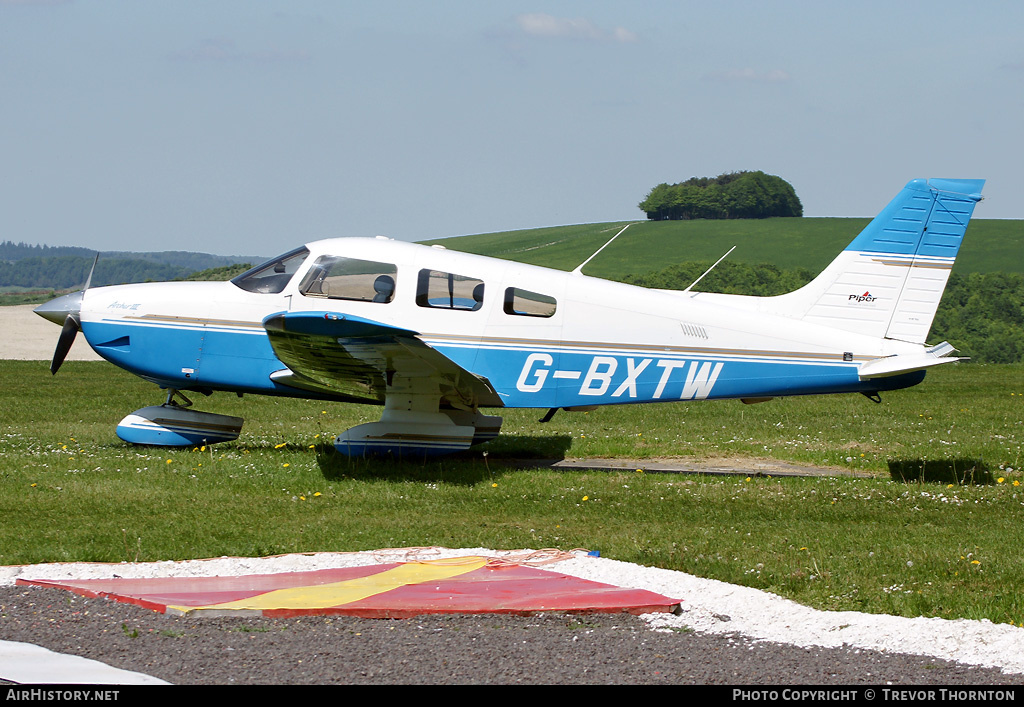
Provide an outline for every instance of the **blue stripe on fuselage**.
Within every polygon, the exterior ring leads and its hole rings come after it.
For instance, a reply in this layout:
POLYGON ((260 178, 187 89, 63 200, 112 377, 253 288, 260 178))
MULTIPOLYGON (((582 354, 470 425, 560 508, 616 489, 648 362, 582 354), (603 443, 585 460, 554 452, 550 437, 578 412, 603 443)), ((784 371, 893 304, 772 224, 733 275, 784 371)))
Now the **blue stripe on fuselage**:
MULTIPOLYGON (((440 341, 432 345, 465 369, 486 378, 499 393, 506 407, 541 408, 728 398, 748 398, 887 390, 912 386, 924 379, 924 372, 860 382, 855 363, 833 363, 765 356, 718 356, 681 352, 614 352, 581 346, 487 346, 447 345, 440 341)), ((132 322, 83 322, 82 331, 95 350, 112 363, 163 386, 183 389, 200 388, 285 396, 324 397, 272 382, 269 375, 286 367, 275 355, 264 330, 197 325, 179 326, 132 322)))
POLYGON ((859 380, 856 363, 834 363, 766 357, 716 356, 670 352, 619 353, 550 347, 540 350, 439 345, 434 346, 460 365, 488 379, 499 392, 507 407, 559 407, 713 399, 774 397, 830 393, 869 392, 902 388, 917 384, 925 377, 923 372, 868 381, 859 380))

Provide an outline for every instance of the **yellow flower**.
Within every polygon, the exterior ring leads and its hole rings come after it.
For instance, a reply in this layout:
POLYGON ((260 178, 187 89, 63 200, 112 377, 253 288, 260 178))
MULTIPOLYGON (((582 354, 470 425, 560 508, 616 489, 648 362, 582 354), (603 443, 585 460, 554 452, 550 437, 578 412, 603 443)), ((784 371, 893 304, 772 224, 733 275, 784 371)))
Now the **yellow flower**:
POLYGON ((288 463, 284 463, 283 466, 284 467, 286 468, 290 466, 290 464, 288 463))
POLYGON ((316 492, 312 495, 315 497, 318 497, 322 495, 321 492, 316 492))
POLYGON ((1000 484, 1004 482, 1004 477, 1000 477, 997 479, 997 483, 1001 483, 1000 484))
POLYGON ((497 488, 498 484, 495 482, 496 483, 492 483, 492 488, 497 488))
POLYGON ((582 501, 586 501, 589 500, 589 496, 583 496, 582 501))
POLYGON ((279 449, 284 447, 288 444, 286 442, 282 442, 282 443, 275 445, 275 449, 279 449))
POLYGON ((980 561, 976 560, 972 560, 971 564, 975 565, 979 565, 980 563, 980 561))

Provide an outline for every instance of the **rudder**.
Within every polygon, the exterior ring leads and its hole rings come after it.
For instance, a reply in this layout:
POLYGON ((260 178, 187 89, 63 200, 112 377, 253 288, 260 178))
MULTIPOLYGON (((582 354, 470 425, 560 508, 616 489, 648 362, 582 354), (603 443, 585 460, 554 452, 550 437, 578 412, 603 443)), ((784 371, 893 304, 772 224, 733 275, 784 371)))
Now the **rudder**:
POLYGON ((984 180, 917 179, 911 181, 815 280, 799 290, 774 299, 786 315, 872 336, 924 344, 976 203, 980 201, 984 180))

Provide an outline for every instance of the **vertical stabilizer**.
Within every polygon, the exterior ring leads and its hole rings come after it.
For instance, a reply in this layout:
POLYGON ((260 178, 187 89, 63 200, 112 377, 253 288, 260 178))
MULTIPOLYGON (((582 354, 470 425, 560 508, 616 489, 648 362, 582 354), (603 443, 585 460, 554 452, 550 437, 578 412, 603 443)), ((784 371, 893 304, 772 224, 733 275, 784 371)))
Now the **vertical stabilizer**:
POLYGON ((976 203, 980 201, 984 180, 917 179, 910 182, 892 201, 814 281, 797 291, 775 298, 779 313, 867 335, 923 344, 926 338, 976 203))

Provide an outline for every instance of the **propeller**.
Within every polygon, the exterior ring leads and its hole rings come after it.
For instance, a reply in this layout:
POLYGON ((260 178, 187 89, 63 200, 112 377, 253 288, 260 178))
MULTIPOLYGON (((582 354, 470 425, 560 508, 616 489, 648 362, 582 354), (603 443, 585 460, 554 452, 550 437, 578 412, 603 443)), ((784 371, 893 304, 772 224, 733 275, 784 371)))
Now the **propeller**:
POLYGON ((99 256, 97 252, 83 290, 59 297, 35 308, 35 312, 46 319, 62 326, 62 330, 58 341, 50 367, 51 374, 56 374, 67 356, 81 327, 81 309, 85 291, 89 288, 99 256))

